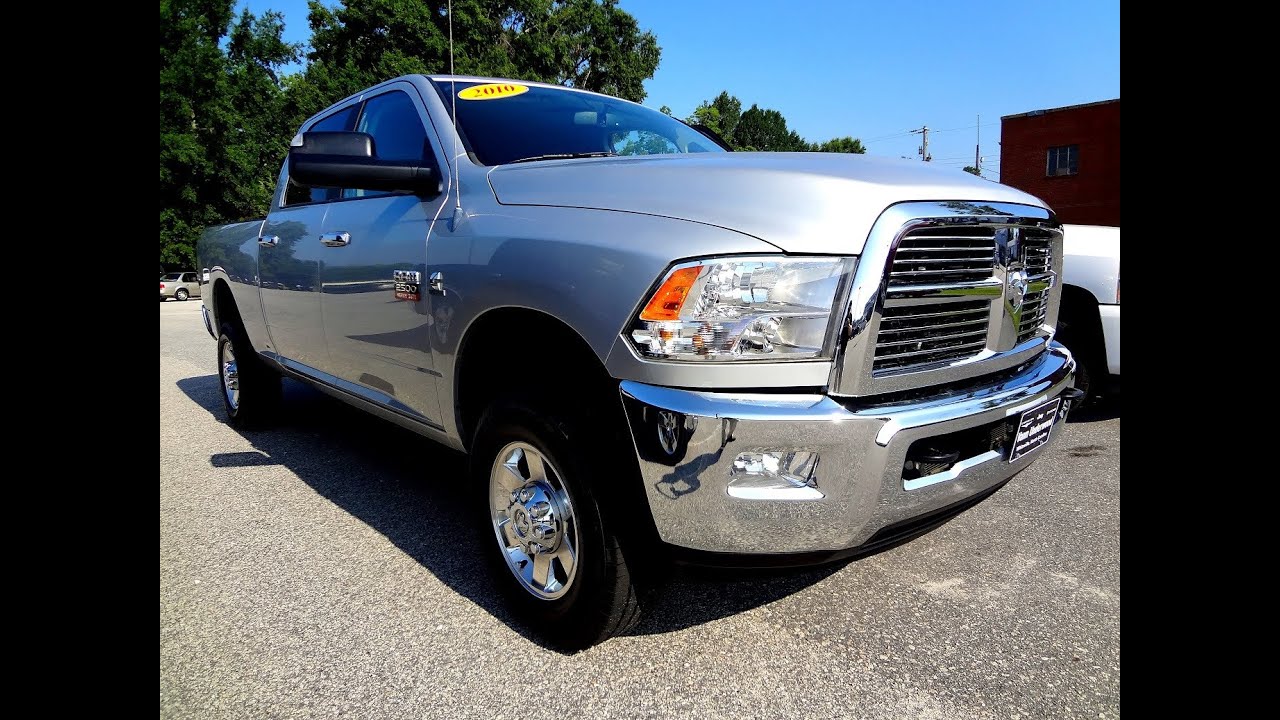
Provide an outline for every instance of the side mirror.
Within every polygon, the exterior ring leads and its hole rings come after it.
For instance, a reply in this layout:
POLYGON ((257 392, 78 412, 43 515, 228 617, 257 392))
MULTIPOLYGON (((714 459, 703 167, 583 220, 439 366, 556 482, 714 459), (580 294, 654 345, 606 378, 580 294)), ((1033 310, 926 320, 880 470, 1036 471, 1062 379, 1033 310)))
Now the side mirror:
POLYGON ((305 187, 334 187, 394 191, 407 191, 429 196, 439 195, 443 191, 440 174, 436 167, 409 160, 390 160, 378 158, 373 137, 367 133, 355 132, 308 132, 303 134, 302 146, 291 147, 288 156, 288 174, 293 181, 305 187))

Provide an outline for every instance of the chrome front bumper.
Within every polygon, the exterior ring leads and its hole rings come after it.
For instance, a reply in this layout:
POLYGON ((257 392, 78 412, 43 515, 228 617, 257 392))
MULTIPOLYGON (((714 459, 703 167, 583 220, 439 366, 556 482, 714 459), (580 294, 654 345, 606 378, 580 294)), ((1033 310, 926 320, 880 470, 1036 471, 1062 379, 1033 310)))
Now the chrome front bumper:
MULTIPOLYGON (((754 554, 813 553, 845 550, 867 544, 879 530, 964 501, 995 487, 1031 464, 1044 448, 1008 463, 1008 448, 962 456, 945 472, 909 480, 903 473, 908 451, 914 442, 1017 419, 1021 413, 1070 389, 1076 364, 1065 348, 1055 342, 1048 350, 1000 381, 946 394, 863 407, 819 395, 739 394, 679 390, 626 381, 620 384, 652 516, 662 541, 677 547, 717 553, 754 554), (791 458, 806 458, 803 475, 809 480, 763 486, 744 476, 743 468, 766 452, 795 453, 791 458)), ((1053 444, 1066 409, 1064 402, 1048 441, 1053 444)))

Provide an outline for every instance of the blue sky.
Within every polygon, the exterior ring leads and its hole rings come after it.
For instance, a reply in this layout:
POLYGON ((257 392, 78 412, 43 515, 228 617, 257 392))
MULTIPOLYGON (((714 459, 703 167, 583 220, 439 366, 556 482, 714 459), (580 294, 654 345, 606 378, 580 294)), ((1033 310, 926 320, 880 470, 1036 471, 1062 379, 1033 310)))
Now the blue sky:
MULTIPOLYGON (((1119 0, 1031 0, 915 1, 793 0, 784 3, 747 0, 621 0, 620 5, 656 36, 663 52, 656 75, 646 83, 646 106, 669 105, 677 116, 686 117, 700 102, 726 90, 743 101, 744 109, 754 103, 781 111, 792 128, 811 142, 847 135, 861 138, 872 155, 915 157, 920 137, 904 132, 928 124, 933 162, 958 167, 973 163, 977 117, 980 113, 985 176, 998 180, 1000 115, 1116 98, 1120 95, 1119 0)), ((305 42, 308 37, 306 0, 241 0, 254 13, 270 8, 285 13, 287 40, 305 42)))

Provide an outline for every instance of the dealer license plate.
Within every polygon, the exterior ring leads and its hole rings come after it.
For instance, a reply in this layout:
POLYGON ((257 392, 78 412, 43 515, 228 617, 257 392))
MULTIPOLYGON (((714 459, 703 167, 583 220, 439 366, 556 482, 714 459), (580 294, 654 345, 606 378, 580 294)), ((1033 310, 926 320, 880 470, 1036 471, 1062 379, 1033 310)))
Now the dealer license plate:
POLYGON ((1055 398, 1022 413, 1018 421, 1016 433, 1009 459, 1009 463, 1015 461, 1036 450, 1048 442, 1053 425, 1058 418, 1058 412, 1062 398, 1055 398))

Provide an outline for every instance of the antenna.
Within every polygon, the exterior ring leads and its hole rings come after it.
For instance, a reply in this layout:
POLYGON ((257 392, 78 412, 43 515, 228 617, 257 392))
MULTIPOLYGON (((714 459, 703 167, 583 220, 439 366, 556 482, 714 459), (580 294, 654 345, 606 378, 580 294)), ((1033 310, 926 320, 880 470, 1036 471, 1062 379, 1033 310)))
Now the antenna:
POLYGON ((454 60, 452 14, 452 0, 448 0, 447 7, 448 15, 449 49, 451 92, 452 110, 451 108, 452 119, 455 129, 452 140, 453 174, 456 182, 455 195, 455 225, 457 220, 456 215, 461 208, 460 204, 461 184, 461 174, 459 168, 457 145, 459 130, 458 131, 456 112, 457 104, 456 77, 454 69, 454 60))

